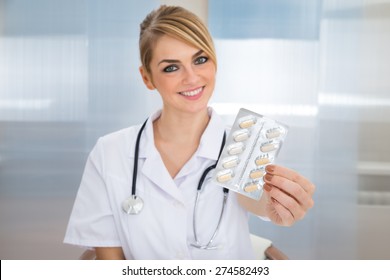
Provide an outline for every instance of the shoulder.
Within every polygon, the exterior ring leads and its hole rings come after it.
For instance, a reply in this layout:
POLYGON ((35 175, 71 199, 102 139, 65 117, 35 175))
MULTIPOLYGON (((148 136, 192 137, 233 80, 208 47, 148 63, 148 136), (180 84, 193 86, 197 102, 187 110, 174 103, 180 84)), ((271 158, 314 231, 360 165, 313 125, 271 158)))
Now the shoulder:
POLYGON ((118 142, 126 142, 131 139, 133 139, 136 135, 139 129, 140 125, 136 125, 125 128, 112 132, 100 137, 97 142, 101 142, 105 144, 114 143, 118 144, 118 142))
POLYGON ((101 143, 103 145, 119 145, 134 146, 136 141, 137 136, 142 126, 146 125, 144 131, 148 134, 152 134, 152 123, 161 113, 161 109, 155 112, 148 117, 144 123, 141 123, 124 128, 105 135, 99 138, 98 143, 101 143))
POLYGON ((125 128, 112 132, 100 137, 97 141, 94 150, 98 150, 104 153, 104 154, 115 153, 127 154, 135 144, 137 134, 141 125, 136 125, 125 128))

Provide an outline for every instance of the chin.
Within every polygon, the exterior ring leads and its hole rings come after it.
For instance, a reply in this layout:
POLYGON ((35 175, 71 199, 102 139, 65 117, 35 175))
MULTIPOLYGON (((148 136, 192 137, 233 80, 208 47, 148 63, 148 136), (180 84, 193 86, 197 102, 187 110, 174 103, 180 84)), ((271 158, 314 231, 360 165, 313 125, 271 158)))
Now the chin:
POLYGON ((198 114, 196 113, 201 113, 205 111, 207 112, 208 110, 208 103, 207 103, 200 105, 200 104, 189 107, 188 107, 186 111, 188 111, 189 113, 198 114))

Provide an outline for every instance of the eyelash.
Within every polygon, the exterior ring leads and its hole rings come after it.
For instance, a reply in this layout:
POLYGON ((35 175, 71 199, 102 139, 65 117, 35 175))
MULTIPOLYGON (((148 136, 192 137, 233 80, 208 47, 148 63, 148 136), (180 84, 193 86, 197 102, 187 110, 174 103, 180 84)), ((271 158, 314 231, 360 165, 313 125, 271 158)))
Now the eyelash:
POLYGON ((207 62, 208 61, 208 57, 204 56, 201 56, 195 59, 195 63, 196 65, 201 64, 203 64, 207 62), (200 61, 201 60, 203 61, 200 61))
MULTIPOLYGON (((208 57, 204 56, 199 56, 201 57, 196 58, 194 62, 195 65, 200 65, 206 63, 208 61, 208 57)), ((175 71, 178 70, 179 67, 177 65, 173 64, 168 66, 163 69, 163 72, 170 73, 175 71)))
POLYGON ((179 68, 175 65, 170 65, 166 67, 163 69, 163 72, 170 73, 175 71, 179 68), (176 69, 173 69, 174 68, 176 69))

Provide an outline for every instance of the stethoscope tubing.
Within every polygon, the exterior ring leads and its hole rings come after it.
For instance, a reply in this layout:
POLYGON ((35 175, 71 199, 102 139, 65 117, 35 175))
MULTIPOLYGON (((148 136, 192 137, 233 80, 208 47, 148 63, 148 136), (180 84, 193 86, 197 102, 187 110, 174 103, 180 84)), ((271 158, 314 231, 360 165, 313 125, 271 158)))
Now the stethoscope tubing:
POLYGON ((148 120, 147 118, 141 127, 138 133, 136 141, 134 156, 133 172, 132 185, 132 193, 131 191, 132 196, 136 197, 136 186, 138 167, 139 149, 140 140, 142 132, 144 129, 148 120))
POLYGON ((190 244, 194 247, 195 247, 199 249, 205 249, 209 250, 218 249, 218 247, 216 246, 211 246, 219 230, 226 204, 228 195, 228 191, 225 191, 225 188, 224 190, 224 194, 222 207, 219 218, 217 226, 212 236, 209 241, 206 245, 200 245, 199 241, 198 241, 196 225, 196 217, 198 201, 200 197, 200 194, 201 190, 198 190, 197 192, 194 209, 193 216, 193 231, 194 237, 196 244, 190 244))

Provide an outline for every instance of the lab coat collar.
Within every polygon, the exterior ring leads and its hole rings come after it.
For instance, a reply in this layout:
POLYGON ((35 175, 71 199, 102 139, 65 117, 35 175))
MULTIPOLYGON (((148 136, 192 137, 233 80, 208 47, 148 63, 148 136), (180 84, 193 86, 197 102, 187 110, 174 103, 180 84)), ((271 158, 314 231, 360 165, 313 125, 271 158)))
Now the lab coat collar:
POLYGON ((161 114, 161 109, 150 115, 150 116, 147 121, 144 131, 141 136, 139 155, 139 158, 145 158, 150 156, 154 156, 156 153, 158 154, 157 150, 155 146, 154 141, 153 123, 161 114))
POLYGON ((201 138, 199 147, 197 152, 198 156, 206 158, 213 160, 217 160, 220 150, 225 129, 225 125, 222 119, 216 112, 213 108, 209 107, 208 109, 210 117, 211 117, 208 125, 201 138))

